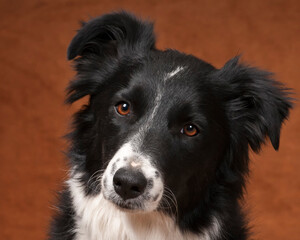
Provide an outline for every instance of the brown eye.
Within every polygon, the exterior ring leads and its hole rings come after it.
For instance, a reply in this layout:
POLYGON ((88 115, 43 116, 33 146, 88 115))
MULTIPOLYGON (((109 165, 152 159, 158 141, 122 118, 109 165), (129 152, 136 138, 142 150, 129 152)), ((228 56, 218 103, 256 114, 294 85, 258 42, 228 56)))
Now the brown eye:
POLYGON ((199 131, 197 127, 195 125, 191 124, 186 124, 188 125, 185 125, 183 129, 180 131, 184 134, 190 137, 195 136, 199 133, 199 131))
POLYGON ((119 114, 123 116, 128 115, 130 112, 130 107, 129 103, 125 102, 122 102, 116 105, 116 109, 119 114))

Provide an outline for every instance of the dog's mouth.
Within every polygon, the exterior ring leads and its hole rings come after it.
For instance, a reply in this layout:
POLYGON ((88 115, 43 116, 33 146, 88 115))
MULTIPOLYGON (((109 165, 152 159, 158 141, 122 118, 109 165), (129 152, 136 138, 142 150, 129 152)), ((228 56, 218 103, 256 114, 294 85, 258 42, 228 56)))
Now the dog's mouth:
POLYGON ((142 203, 132 202, 132 201, 114 200, 108 200, 111 202, 116 206, 119 210, 129 212, 141 212, 145 211, 144 207, 142 203))
POLYGON ((123 211, 123 209, 126 210, 135 210, 136 208, 137 207, 132 204, 124 202, 118 202, 116 203, 115 203, 117 207, 121 208, 123 211))

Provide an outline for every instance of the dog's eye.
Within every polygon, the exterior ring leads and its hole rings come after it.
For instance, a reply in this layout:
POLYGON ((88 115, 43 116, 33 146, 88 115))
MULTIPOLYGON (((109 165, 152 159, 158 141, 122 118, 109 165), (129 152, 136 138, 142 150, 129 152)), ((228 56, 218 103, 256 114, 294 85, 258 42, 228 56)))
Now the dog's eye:
POLYGON ((116 107, 117 112, 121 115, 124 116, 128 115, 130 112, 130 107, 129 103, 125 102, 121 102, 117 104, 116 107))
POLYGON ((182 133, 190 137, 196 136, 199 132, 198 128, 194 125, 192 124, 188 124, 186 125, 181 129, 181 133, 182 133))

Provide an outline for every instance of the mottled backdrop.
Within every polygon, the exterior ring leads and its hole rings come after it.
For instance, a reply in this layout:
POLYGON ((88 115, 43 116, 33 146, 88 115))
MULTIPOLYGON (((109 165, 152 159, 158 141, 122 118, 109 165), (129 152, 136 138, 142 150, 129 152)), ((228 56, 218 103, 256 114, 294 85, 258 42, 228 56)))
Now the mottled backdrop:
MULTIPOLYGON (((127 9, 143 17, 154 19, 159 48, 175 48, 187 53, 191 53, 219 67, 232 57, 240 53, 246 62, 276 72, 276 78, 294 89, 296 93, 300 93, 300 68, 299 63, 300 49, 300 2, 289 0, 284 1, 274 0, 267 1, 259 0, 244 1, 224 0, 216 1, 202 0, 196 1, 172 0, 166 1, 150 0, 146 1, 124 0, 68 0, 0 0, 0 195, 0 240, 36 240, 45 239, 50 218, 54 210, 55 191, 60 189, 67 174, 66 162, 63 152, 67 145, 62 137, 67 131, 70 117, 78 105, 74 107, 63 106, 64 89, 74 73, 66 59, 66 48, 79 26, 79 21, 114 10, 127 9)), ((298 240, 300 235, 300 175, 300 148, 300 112, 298 103, 291 114, 290 119, 283 128, 279 152, 275 152, 268 143, 259 156, 252 154, 251 173, 245 205, 249 212, 255 239, 272 240, 298 240)))

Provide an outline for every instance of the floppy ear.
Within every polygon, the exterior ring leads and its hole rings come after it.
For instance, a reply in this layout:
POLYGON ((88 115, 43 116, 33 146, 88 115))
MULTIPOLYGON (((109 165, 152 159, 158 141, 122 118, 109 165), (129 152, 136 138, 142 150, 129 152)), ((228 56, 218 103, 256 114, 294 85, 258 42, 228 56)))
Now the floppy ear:
POLYGON ((235 57, 226 63, 224 67, 216 72, 218 81, 222 83, 222 96, 225 95, 224 101, 227 114, 229 119, 232 136, 231 136, 237 145, 245 143, 250 145, 253 150, 258 152, 262 143, 264 143, 266 136, 270 138, 272 145, 276 151, 279 147, 280 131, 283 121, 288 117, 290 108, 292 107, 292 100, 289 96, 289 89, 284 88, 282 84, 272 79, 272 74, 255 68, 244 65, 239 63, 239 57, 235 57))
POLYGON ((67 53, 68 61, 79 55, 84 55, 85 53, 92 54, 92 53, 100 55, 104 53, 108 48, 115 47, 118 54, 121 55, 131 54, 133 51, 137 54, 141 54, 146 51, 155 47, 155 37, 153 33, 153 24, 151 23, 139 20, 132 15, 126 12, 118 12, 104 15, 93 19, 86 23, 83 23, 83 27, 78 32, 69 45, 67 53))
POLYGON ((71 60, 78 56, 75 61, 75 68, 78 74, 73 81, 71 81, 67 89, 67 96, 66 103, 72 103, 81 98, 87 95, 93 95, 118 71, 126 68, 126 75, 130 74, 130 70, 134 68, 147 53, 149 51, 155 48, 155 37, 153 31, 153 24, 148 22, 142 21, 125 12, 118 12, 105 15, 95 18, 84 24, 77 34, 71 42, 67 53, 68 59, 71 60))

